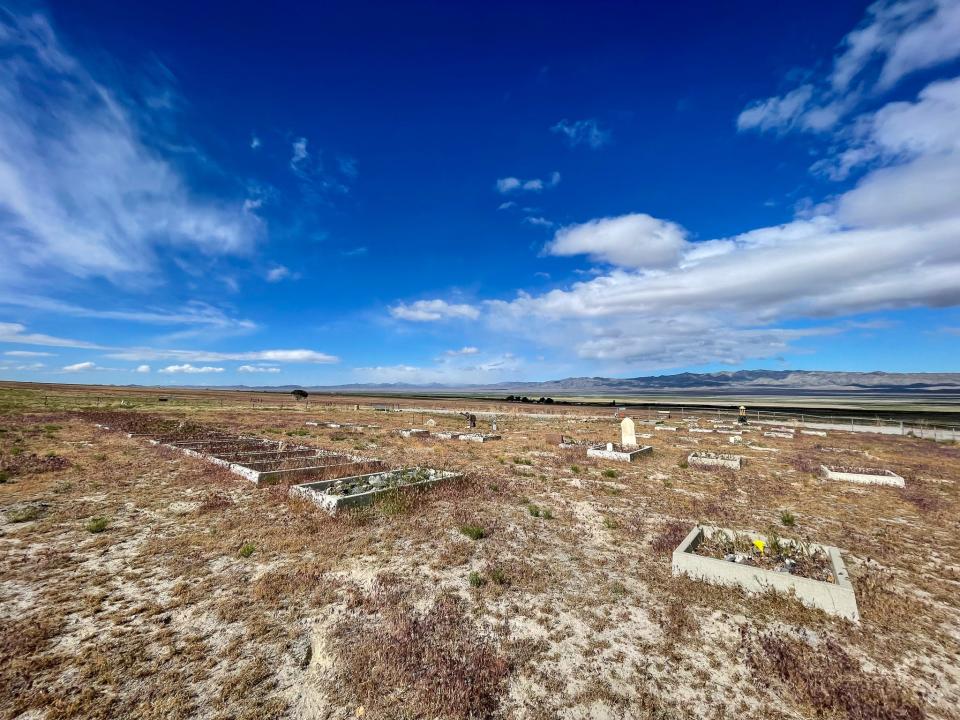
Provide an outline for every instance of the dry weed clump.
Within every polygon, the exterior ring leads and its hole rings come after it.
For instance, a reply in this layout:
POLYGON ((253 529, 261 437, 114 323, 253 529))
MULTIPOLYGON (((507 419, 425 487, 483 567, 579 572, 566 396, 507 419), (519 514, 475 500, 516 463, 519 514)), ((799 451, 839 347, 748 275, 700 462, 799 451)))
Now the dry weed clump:
POLYGON ((691 530, 690 524, 677 521, 670 521, 660 529, 657 533, 651 540, 650 544, 654 552, 659 555, 671 555, 681 542, 691 530))
POLYGON ((427 610, 420 612, 414 609, 410 591, 400 585, 398 579, 380 577, 370 593, 355 599, 352 612, 333 631, 333 645, 339 660, 342 689, 356 702, 371 710, 381 710, 386 717, 407 716, 414 707, 417 716, 470 719, 493 716, 497 711, 512 665, 499 651, 492 637, 480 631, 469 616, 461 598, 442 593, 427 610))
POLYGON ((30 473, 43 473, 64 470, 71 466, 69 459, 56 455, 39 456, 33 453, 8 456, 0 455, 0 470, 8 473, 12 476, 30 473))
POLYGON ((859 662, 850 656, 836 639, 828 638, 816 647, 795 637, 771 633, 755 634, 742 627, 741 633, 747 664, 753 672, 755 681, 762 686, 781 684, 802 704, 811 708, 819 716, 841 714, 850 720, 921 720, 926 717, 922 699, 919 694, 906 690, 887 677, 864 671, 859 662))

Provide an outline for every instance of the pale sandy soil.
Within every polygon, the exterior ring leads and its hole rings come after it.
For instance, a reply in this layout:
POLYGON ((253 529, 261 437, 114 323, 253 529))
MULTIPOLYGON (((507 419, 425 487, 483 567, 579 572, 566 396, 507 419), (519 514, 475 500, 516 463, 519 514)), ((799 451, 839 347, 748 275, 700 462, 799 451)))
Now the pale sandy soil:
MULTIPOLYGON (((912 439, 838 433, 791 440, 745 435, 775 453, 733 446, 716 433, 654 432, 654 453, 630 465, 592 460, 547 444, 551 432, 613 442, 619 439, 615 421, 508 419, 499 424, 505 439, 487 444, 400 438, 389 430, 416 424, 409 414, 358 412, 346 407, 312 414, 252 410, 196 411, 189 418, 224 429, 288 438, 314 446, 373 455, 394 466, 419 464, 466 471, 467 481, 393 499, 367 510, 332 519, 309 505, 288 500, 284 487, 261 488, 204 462, 102 430, 68 412, 0 415, 0 466, 24 453, 55 454, 71 461, 67 469, 15 474, 0 486, 0 715, 12 718, 333 718, 364 717, 648 718, 953 718, 960 703, 960 448, 912 439), (770 531, 840 547, 853 579, 864 621, 857 627, 777 596, 754 597, 670 576, 670 551, 697 521, 744 530, 770 531), (863 464, 863 456, 907 478, 907 489, 844 485, 818 478, 819 463, 863 464), (740 472, 680 467, 692 448, 742 454, 747 462, 740 472), (382 428, 356 433, 302 426, 306 419, 378 423, 382 428), (483 527, 485 537, 474 541, 460 531, 467 524, 483 527), (104 532, 90 533, 87 523, 98 516, 108 520, 104 532), (797 516, 794 527, 782 526, 784 509, 797 516), (29 507, 37 517, 14 522, 29 507)), ((436 429, 463 427, 458 417, 436 414, 436 429)))

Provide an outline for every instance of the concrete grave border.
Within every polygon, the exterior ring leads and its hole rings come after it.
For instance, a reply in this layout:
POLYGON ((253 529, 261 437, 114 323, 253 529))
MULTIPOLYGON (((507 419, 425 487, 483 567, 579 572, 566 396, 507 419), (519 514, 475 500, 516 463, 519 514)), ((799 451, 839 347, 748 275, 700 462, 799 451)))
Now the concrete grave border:
POLYGON ((687 459, 688 465, 695 465, 703 467, 723 467, 740 470, 742 466, 742 457, 738 455, 734 455, 701 451, 695 451, 689 455, 687 459))
POLYGON ((904 478, 889 470, 874 468, 849 468, 838 466, 821 465, 821 470, 826 478, 830 480, 850 482, 861 484, 870 484, 885 485, 903 488, 905 484, 904 478))
MULTIPOLYGON (((860 617, 855 594, 839 550, 832 546, 810 544, 812 550, 821 550, 827 555, 836 583, 831 583, 698 555, 692 552, 704 537, 709 538, 715 533, 722 532, 732 539, 736 536, 733 530, 718 527, 696 525, 672 554, 672 574, 676 576, 683 575, 710 583, 741 588, 749 592, 762 592, 770 590, 793 595, 803 604, 859 623, 860 617)), ((750 532, 740 533, 752 539, 767 540, 765 536, 750 532)), ((780 543, 793 545, 794 541, 781 538, 780 543)))
POLYGON ((334 514, 345 509, 372 504, 378 496, 394 491, 415 488, 427 488, 440 482, 462 477, 461 473, 426 468, 432 474, 428 479, 387 488, 377 489, 351 495, 330 495, 324 491, 338 481, 348 481, 387 475, 399 472, 418 471, 422 468, 411 467, 366 474, 291 486, 289 490, 289 496, 310 501, 329 513, 334 514))
POLYGON ((652 454, 653 446, 641 446, 631 449, 625 448, 622 446, 609 443, 608 444, 591 446, 587 450, 587 457, 591 457, 622 462, 632 462, 637 457, 643 454, 652 454))

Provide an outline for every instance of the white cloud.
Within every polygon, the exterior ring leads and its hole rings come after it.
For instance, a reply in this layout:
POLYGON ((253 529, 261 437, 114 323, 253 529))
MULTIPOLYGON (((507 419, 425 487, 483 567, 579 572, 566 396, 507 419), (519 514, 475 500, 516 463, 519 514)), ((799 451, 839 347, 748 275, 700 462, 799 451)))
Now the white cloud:
POLYGON ((181 365, 171 365, 160 369, 158 373, 169 374, 183 373, 186 374, 195 374, 218 373, 224 372, 224 368, 207 366, 200 367, 196 367, 190 364, 183 364, 181 365))
POLYGON ((291 271, 286 267, 282 265, 276 265, 267 272, 266 277, 267 281, 273 283, 278 282, 291 276, 291 271))
POLYGON ((523 221, 524 223, 536 226, 548 228, 553 227, 554 223, 548 219, 541 216, 526 216, 523 221))
POLYGON ((572 147, 583 145, 597 149, 611 142, 612 136, 611 132, 600 128, 598 122, 594 119, 571 121, 564 119, 551 127, 551 131, 562 135, 568 144, 572 147))
POLYGON ((171 102, 137 110, 95 77, 62 47, 43 14, 18 15, 6 11, 0 19, 0 212, 0 250, 5 258, 0 277, 8 284, 22 286, 42 278, 52 283, 60 273, 82 278, 103 277, 123 286, 155 283, 157 259, 160 252, 197 251, 207 256, 248 253, 262 229, 259 220, 242 210, 242 200, 220 202, 192 192, 182 173, 156 149, 163 144, 160 118, 173 125, 171 102))
POLYGON ((446 351, 445 355, 450 356, 463 356, 474 355, 479 353, 479 348, 471 346, 466 346, 456 350, 450 350, 446 351))
POLYGON ((115 349, 107 353, 107 357, 124 360, 156 360, 169 359, 193 362, 256 361, 265 361, 295 363, 313 363, 324 364, 335 363, 340 360, 335 356, 311 350, 302 349, 282 350, 270 350, 235 352, 223 352, 200 350, 173 350, 146 348, 129 348, 127 349, 115 349))
POLYGON ((466 362, 453 357, 447 357, 432 366, 397 365, 353 368, 353 372, 359 382, 380 383, 428 384, 432 383, 449 384, 482 384, 512 379, 523 367, 523 362, 509 352, 478 362, 474 360, 466 362))
POLYGON ((262 145, 260 138, 254 134, 251 136, 250 143, 250 148, 254 150, 258 149, 262 145))
POLYGON ((24 324, 0 322, 0 342, 53 347, 66 347, 90 349, 104 349, 99 345, 84 341, 57 337, 38 333, 27 333, 24 324))
POLYGON ((80 372, 98 370, 104 370, 91 361, 87 361, 85 362, 81 362, 65 366, 61 369, 65 372, 80 372))
POLYGON ((498 206, 498 210, 505 210, 513 208, 517 206, 517 203, 514 201, 505 201, 498 206))
POLYGON ((831 129, 862 100, 892 87, 905 77, 917 71, 937 66, 960 57, 960 0, 880 0, 869 7, 864 21, 844 38, 830 74, 819 83, 806 83, 785 94, 750 103, 736 120, 739 130, 770 130, 785 131, 797 129, 819 132, 831 129), (878 72, 870 72, 878 64, 878 72))
POLYGON ((54 356, 54 353, 33 351, 6 351, 3 355, 14 357, 47 357, 54 356))
POLYGON ((145 374, 150 373, 151 369, 149 365, 141 364, 135 370, 136 373, 145 374))
POLYGON ((837 152, 826 167, 868 167, 854 187, 778 226, 758 228, 732 237, 692 242, 678 224, 640 214, 603 218, 559 230, 545 251, 562 255, 584 254, 617 267, 591 279, 537 295, 520 292, 514 300, 484 302, 482 320, 494 331, 514 334, 561 351, 569 348, 579 357, 627 369, 689 366, 716 362, 739 363, 752 358, 776 357, 822 335, 857 330, 857 320, 841 322, 832 319, 888 310, 960 306, 960 79, 932 82, 911 102, 894 102, 836 132, 837 152))
POLYGON ((479 309, 467 304, 452 304, 440 299, 422 300, 408 304, 400 303, 389 308, 389 312, 393 317, 404 320, 418 322, 430 322, 449 319, 476 319, 479 315, 479 309))
MULTIPOLYGON (((535 192, 539 192, 545 189, 554 187, 560 183, 561 179, 561 174, 555 170, 551 175, 549 179, 545 180, 538 178, 524 180, 511 176, 498 179, 495 185, 498 192, 502 194, 508 194, 516 191, 535 192)), ((499 209, 506 209, 516 204, 505 202, 500 205, 499 209)))
POLYGON ((61 315, 108 320, 127 321, 149 324, 164 325, 193 325, 229 333, 241 333, 254 330, 258 327, 253 321, 230 317, 221 309, 203 302, 192 301, 175 310, 152 309, 132 310, 106 310, 84 307, 64 302, 51 298, 21 293, 0 294, 0 304, 28 308, 61 315))
POLYGON ((593 260, 626 267, 641 268, 656 268, 676 264, 682 254, 689 246, 684 229, 677 224, 640 213, 636 213, 615 217, 598 219, 581 224, 561 228, 545 249, 546 253, 557 256, 589 255, 593 260))
POLYGON ((309 157, 308 146, 308 139, 301 137, 294 140, 292 144, 292 153, 290 161, 290 167, 296 171, 300 170, 309 157))
POLYGON ((50 347, 66 347, 101 350, 110 358, 133 361, 170 359, 192 362, 201 361, 263 361, 301 363, 335 363, 340 360, 335 356, 309 349, 275 349, 252 351, 226 352, 199 350, 160 349, 145 347, 134 347, 128 348, 100 345, 84 341, 57 337, 44 334, 25 332, 25 326, 17 323, 0 323, 0 343, 35 345, 50 347))
POLYGON ((267 373, 272 374, 281 373, 281 368, 274 366, 264 366, 242 365, 237 368, 238 372, 245 373, 267 373))

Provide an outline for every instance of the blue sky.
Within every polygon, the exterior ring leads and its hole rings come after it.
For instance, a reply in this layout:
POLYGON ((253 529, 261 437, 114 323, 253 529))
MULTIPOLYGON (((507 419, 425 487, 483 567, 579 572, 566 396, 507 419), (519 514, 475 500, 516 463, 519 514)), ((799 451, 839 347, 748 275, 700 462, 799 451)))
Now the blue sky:
POLYGON ((363 382, 486 382, 749 368, 915 371, 957 371, 960 324, 960 0, 871 3, 649 3, 492 3, 136 4, 82 2, 7 5, 0 19, 0 377, 19 380, 167 384, 325 384, 363 382))

